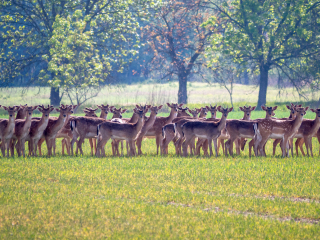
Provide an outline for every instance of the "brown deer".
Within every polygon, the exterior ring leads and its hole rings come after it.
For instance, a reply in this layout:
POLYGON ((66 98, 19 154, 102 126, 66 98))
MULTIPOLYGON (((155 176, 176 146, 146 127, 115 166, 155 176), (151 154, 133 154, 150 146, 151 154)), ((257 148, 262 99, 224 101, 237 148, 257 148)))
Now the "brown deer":
POLYGON ((152 127, 152 128, 149 129, 144 136, 139 136, 142 137, 154 137, 156 138, 157 152, 157 156, 159 153, 159 147, 162 143, 162 128, 167 124, 171 123, 173 119, 177 116, 179 107, 181 108, 183 104, 171 104, 167 103, 168 107, 171 108, 170 115, 167 117, 157 117, 152 127))
MULTIPOLYGON (((201 111, 201 109, 196 108, 193 110, 188 109, 189 113, 193 116, 191 117, 188 113, 188 116, 182 117, 178 117, 173 120, 172 123, 165 125, 162 130, 162 137, 163 135, 162 143, 161 154, 165 155, 168 154, 168 146, 171 141, 173 141, 175 145, 176 142, 179 138, 175 131, 174 127, 174 123, 186 118, 190 119, 194 118, 194 119, 198 118, 198 115, 201 111)), ((179 155, 179 152, 176 151, 176 154, 179 155)))
MULTIPOLYGON (((316 109, 309 109, 313 112, 317 114, 314 120, 308 119, 303 119, 302 123, 298 131, 294 137, 294 138, 298 138, 297 139, 295 143, 296 147, 296 153, 298 157, 298 147, 302 148, 302 144, 305 143, 308 157, 309 155, 309 150, 312 157, 313 157, 312 146, 312 137, 316 137, 320 127, 320 108, 316 109)), ((303 156, 305 156, 303 151, 302 150, 303 156)))
POLYGON ((178 109, 177 119, 179 117, 190 117, 190 115, 186 112, 190 109, 188 107, 184 108, 180 107, 178 109))
MULTIPOLYGON (((278 120, 287 120, 287 119, 291 120, 295 119, 296 115, 296 111, 295 108, 300 107, 302 107, 302 105, 294 105, 292 102, 291 105, 286 105, 287 109, 290 110, 290 114, 288 118, 278 118, 278 120)), ((275 139, 273 143, 273 157, 275 154, 277 145, 281 142, 281 139, 275 139)), ((292 143, 289 144, 292 145, 292 143)), ((292 151, 293 153, 293 148, 292 151)))
POLYGON ((23 113, 26 117, 26 119, 16 119, 15 122, 15 129, 14 133, 12 137, 11 148, 11 155, 13 158, 14 154, 14 147, 15 145, 16 149, 19 158, 22 154, 24 158, 25 156, 25 140, 29 133, 31 125, 33 111, 39 106, 34 106, 27 107, 29 106, 24 106, 23 109, 23 113))
MULTIPOLYGON (((48 152, 48 156, 52 156, 52 149, 55 149, 55 143, 56 137, 58 133, 63 127, 69 115, 73 113, 72 108, 72 106, 64 106, 62 105, 58 108, 56 108, 56 111, 60 113, 58 117, 49 117, 49 121, 47 127, 43 133, 42 137, 41 138, 38 143, 39 154, 40 156, 42 155, 41 150, 41 146, 44 141, 46 141, 47 148, 48 152)), ((53 155, 55 155, 55 151, 53 151, 53 155)))
POLYGON ((17 119, 25 119, 27 116, 27 104, 23 105, 20 105, 20 107, 17 113, 16 118, 17 119))
POLYGON ((150 109, 148 108, 143 111, 133 109, 138 114, 139 118, 136 123, 129 123, 105 122, 98 125, 96 130, 98 134, 98 140, 96 156, 101 156, 99 155, 105 156, 104 146, 105 146, 109 139, 125 140, 129 142, 130 150, 128 155, 135 156, 136 154, 134 142, 143 125, 144 117, 145 113, 150 109))
POLYGON ((297 114, 295 120, 283 120, 265 119, 255 120, 258 121, 254 124, 255 134, 254 143, 254 147, 255 155, 257 156, 259 155, 258 151, 260 151, 260 155, 266 156, 263 148, 269 138, 278 139, 282 139, 281 147, 282 151, 282 157, 289 156, 289 140, 294 137, 298 130, 302 122, 304 116, 309 107, 304 108, 296 108, 297 114))
MULTIPOLYGON (((248 106, 250 107, 243 106, 245 107, 239 107, 241 111, 245 112, 244 113, 244 117, 242 119, 238 120, 232 119, 233 120, 228 120, 226 124, 226 132, 228 133, 229 137, 229 138, 225 144, 225 155, 228 156, 228 149, 230 155, 233 155, 233 144, 235 141, 236 145, 236 152, 239 156, 240 154, 240 148, 243 141, 246 141, 245 138, 254 138, 254 131, 253 126, 254 122, 253 121, 249 121, 251 116, 251 112, 255 110, 255 105, 254 107, 248 106)), ((277 107, 273 108, 269 108, 272 109, 271 114, 273 114, 273 112, 276 108, 277 107)))
MULTIPOLYGON (((189 121, 194 121, 198 120, 198 117, 197 114, 195 118, 187 118, 181 119, 179 120, 178 118, 173 121, 176 134, 177 138, 178 137, 177 141, 174 143, 177 156, 178 155, 182 155, 181 147, 182 147, 183 142, 185 139, 182 132, 182 125, 189 121)), ((205 120, 206 115, 207 117, 207 112, 208 112, 207 108, 201 108, 198 110, 199 109, 195 109, 200 112, 199 117, 201 120, 205 120)), ((192 139, 189 145, 190 150, 190 154, 193 155, 195 152, 195 138, 193 141, 192 139)))
MULTIPOLYGON (((73 145, 76 141, 77 143, 77 147, 80 151, 80 154, 84 155, 83 154, 82 145, 86 137, 87 138, 95 138, 97 134, 96 127, 97 129, 97 125, 107 121, 110 121, 101 118, 85 117, 76 117, 71 120, 70 123, 71 128, 73 137, 72 136, 71 145, 71 153, 73 156, 73 145), (78 136, 79 138, 78 143, 77 140, 78 136)), ((113 119, 116 118, 122 118, 122 113, 126 111, 126 109, 122 110, 120 109, 112 108, 111 111, 113 114, 113 119)))
POLYGON ((1 149, 3 157, 5 157, 5 150, 7 150, 7 157, 9 157, 10 141, 14 133, 15 125, 15 116, 16 112, 21 108, 17 106, 9 107, 2 106, 8 113, 9 115, 9 119, 0 119, 0 131, 1 149))
POLYGON ((158 111, 162 108, 163 105, 158 106, 160 107, 155 106, 149 107, 150 111, 151 111, 150 116, 144 123, 143 126, 136 139, 136 143, 138 150, 138 155, 142 155, 141 145, 143 138, 143 137, 150 128, 152 128, 156 119, 158 111))
POLYGON ((39 105, 38 110, 43 113, 41 119, 32 119, 31 125, 29 133, 26 138, 26 141, 29 141, 28 145, 29 147, 29 155, 36 156, 37 152, 37 145, 44 132, 47 127, 49 120, 49 114, 54 110, 53 106, 48 106, 46 109, 43 105, 39 105))
POLYGON ((233 111, 233 107, 229 108, 222 108, 220 105, 217 110, 222 113, 222 116, 219 122, 196 121, 191 121, 187 122, 183 125, 182 126, 182 131, 185 138, 185 140, 183 144, 183 155, 186 156, 188 155, 187 148, 188 146, 195 137, 202 138, 204 138, 208 140, 210 152, 210 156, 214 155, 213 154, 212 147, 212 142, 213 140, 215 149, 216 153, 216 156, 218 156, 217 147, 217 139, 220 135, 223 128, 225 128, 226 124, 226 120, 229 112, 233 111))

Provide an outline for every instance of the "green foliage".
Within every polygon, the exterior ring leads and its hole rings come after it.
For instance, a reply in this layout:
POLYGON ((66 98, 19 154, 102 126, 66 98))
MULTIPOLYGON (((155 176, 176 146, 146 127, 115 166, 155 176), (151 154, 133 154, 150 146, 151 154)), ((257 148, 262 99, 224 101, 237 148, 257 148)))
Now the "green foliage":
POLYGON ((209 19, 204 25, 208 27, 216 26, 220 26, 224 32, 214 33, 212 37, 211 46, 206 50, 212 64, 219 58, 220 54, 228 55, 237 63, 246 68, 250 64, 256 72, 265 77, 259 82, 267 81, 268 71, 273 68, 277 68, 286 74, 291 81, 297 88, 304 84, 310 83, 310 78, 307 78, 303 72, 295 71, 300 67, 305 64, 307 59, 312 56, 317 55, 318 51, 320 30, 319 21, 319 16, 320 6, 318 2, 301 0, 295 1, 287 0, 283 1, 269 0, 264 1, 250 0, 238 0, 234 1, 223 1, 223 4, 219 4, 213 3, 219 14, 209 19))

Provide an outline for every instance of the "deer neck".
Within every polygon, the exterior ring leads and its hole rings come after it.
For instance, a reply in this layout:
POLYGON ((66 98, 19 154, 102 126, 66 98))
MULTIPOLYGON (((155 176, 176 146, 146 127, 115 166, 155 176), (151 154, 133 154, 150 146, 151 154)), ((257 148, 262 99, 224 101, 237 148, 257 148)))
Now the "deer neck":
POLYGON ((132 116, 129 121, 131 123, 136 123, 137 122, 139 118, 138 114, 134 112, 132 116))
POLYGON ((205 118, 207 116, 205 114, 201 113, 200 114, 199 118, 198 115, 195 117, 196 119, 201 118, 205 118))
POLYGON ((170 114, 167 118, 166 124, 167 124, 171 123, 173 119, 177 117, 178 113, 173 110, 172 108, 170 114))
POLYGON ((214 115, 211 111, 211 118, 216 119, 216 112, 214 112, 214 115))
POLYGON ((149 118, 145 123, 145 125, 148 129, 149 126, 152 127, 156 119, 156 113, 152 112, 151 113, 149 118))
POLYGON ((25 112, 23 111, 25 110, 19 110, 17 114, 16 119, 25 119, 26 115, 27 116, 25 112))
POLYGON ((14 129, 15 125, 15 114, 13 114, 11 118, 10 116, 8 120, 7 130, 10 131, 13 129, 14 129))
POLYGON ((134 125, 136 131, 136 135, 141 130, 143 125, 143 121, 144 117, 140 118, 139 116, 138 120, 134 125))
POLYGON ((294 132, 298 131, 299 127, 300 127, 303 120, 303 116, 300 115, 296 117, 293 121, 292 131, 294 132))
POLYGON ((47 118, 44 117, 44 114, 43 114, 39 122, 38 126, 38 130, 40 131, 44 131, 47 126, 49 121, 49 117, 47 118))
POLYGON ((26 130, 30 128, 32 120, 32 115, 27 115, 24 126, 25 131, 26 130))
POLYGON ((218 131, 222 131, 226 126, 226 120, 227 116, 226 118, 223 114, 220 121, 219 120, 218 131))
POLYGON ((66 121, 67 117, 64 118, 62 114, 60 114, 58 118, 55 122, 52 128, 52 131, 59 131, 64 125, 66 121))
POLYGON ((266 119, 272 119, 272 116, 267 113, 266 114, 265 120, 266 119))

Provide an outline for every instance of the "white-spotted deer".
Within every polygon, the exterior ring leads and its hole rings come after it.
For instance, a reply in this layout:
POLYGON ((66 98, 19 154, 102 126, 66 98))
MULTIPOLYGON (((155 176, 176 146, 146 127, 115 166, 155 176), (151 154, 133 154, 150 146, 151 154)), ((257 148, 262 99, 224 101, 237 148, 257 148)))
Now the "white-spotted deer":
MULTIPOLYGON (((298 147, 302 148, 302 144, 305 143, 308 157, 309 155, 309 150, 311 155, 313 158, 312 145, 312 137, 317 137, 318 132, 320 127, 320 108, 316 109, 309 109, 313 112, 317 114, 314 120, 308 119, 303 119, 303 121, 298 131, 294 137, 297 138, 296 143, 295 141, 296 149, 296 153, 298 157, 298 147)), ((302 150, 303 155, 304 157, 304 153, 302 150)))
POLYGON ((215 149, 216 153, 216 156, 218 156, 217 147, 217 138, 220 136, 221 132, 226 125, 226 120, 229 112, 230 112, 234 109, 232 108, 222 108, 220 105, 217 110, 222 113, 222 116, 219 122, 196 121, 191 121, 187 122, 183 125, 182 126, 182 131, 185 138, 185 140, 183 144, 183 155, 186 156, 188 155, 187 148, 188 146, 194 138, 198 137, 199 138, 203 138, 208 140, 210 152, 210 156, 214 155, 213 154, 212 147, 212 142, 213 140, 215 149))
POLYGON ((1 149, 3 157, 5 157, 5 152, 7 149, 7 157, 9 157, 10 142, 14 133, 15 125, 15 115, 19 108, 18 106, 8 107, 2 106, 8 113, 9 115, 9 119, 0 119, 0 131, 1 149))
POLYGON ((309 107, 304 108, 296 108, 297 114, 295 120, 281 120, 267 119, 255 120, 257 121, 254 125, 255 130, 254 147, 255 155, 258 156, 260 150, 260 155, 266 156, 264 149, 265 144, 269 138, 276 139, 282 139, 281 147, 282 151, 282 157, 289 156, 289 140, 294 137, 302 123, 303 117, 306 113, 309 107))

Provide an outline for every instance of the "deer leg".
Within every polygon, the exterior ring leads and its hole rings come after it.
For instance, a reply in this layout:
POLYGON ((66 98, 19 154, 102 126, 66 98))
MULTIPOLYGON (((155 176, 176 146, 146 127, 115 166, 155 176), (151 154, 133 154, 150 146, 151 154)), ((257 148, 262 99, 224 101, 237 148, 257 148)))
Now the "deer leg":
POLYGON ((89 142, 91 151, 91 156, 93 156, 93 143, 92 138, 89 138, 89 142))
MULTIPOLYGON (((124 156, 123 151, 123 140, 120 141, 121 145, 121 156, 124 156)), ((134 148, 135 150, 135 147, 134 148)), ((136 154, 135 153, 135 155, 136 155, 136 154)))
POLYGON ((213 154, 212 145, 212 139, 208 139, 209 148, 210 152, 210 158, 213 154))
POLYGON ((313 157, 312 144, 312 137, 308 138, 308 140, 309 144, 307 145, 309 145, 311 157, 313 157))
MULTIPOLYGON (((141 148, 143 137, 141 137, 139 136, 136 141, 136 145, 138 149, 138 155, 142 155, 143 154, 141 148)), ((128 146, 127 148, 127 154, 128 152, 128 146)))
POLYGON ((195 138, 193 138, 190 142, 190 146, 189 144, 190 149, 190 153, 191 155, 195 155, 195 138))
POLYGON ((5 156, 5 141, 6 140, 2 139, 1 146, 1 151, 4 158, 5 156))
POLYGON ((302 138, 297 138, 296 142, 295 143, 296 152, 296 156, 299 156, 299 150, 298 150, 301 139, 302 138))
POLYGON ((293 151, 293 138, 290 138, 289 142, 291 151, 292 158, 294 156, 293 151))
POLYGON ((251 139, 249 143, 249 157, 253 156, 252 155, 252 148, 254 148, 254 139, 251 139))
POLYGON ((239 155, 240 155, 240 138, 237 138, 235 141, 236 150, 236 154, 239 155))
MULTIPOLYGON (((42 156, 41 147, 42 143, 46 140, 43 138, 41 138, 38 143, 37 148, 38 146, 39 156, 42 156)), ((48 143, 46 143, 47 145, 47 149, 48 147, 48 143)))
POLYGON ((15 139, 11 139, 10 142, 10 149, 11 157, 14 157, 14 147, 16 139, 15 141, 15 139))
POLYGON ((230 146, 230 142, 231 140, 230 139, 226 141, 225 144, 225 149, 224 154, 227 158, 228 154, 228 151, 230 146))
POLYGON ((187 157, 188 155, 188 145, 190 144, 188 144, 190 141, 190 137, 189 139, 185 138, 185 140, 182 144, 183 153, 183 157, 187 157))
POLYGON ((82 147, 82 145, 84 142, 84 138, 80 137, 80 138, 77 144, 80 151, 80 155, 84 155, 82 147))
POLYGON ((196 148, 195 153, 196 154, 199 156, 200 156, 200 150, 203 143, 203 139, 199 138, 198 139, 198 140, 196 144, 196 148))
MULTIPOLYGON (((204 139, 204 141, 202 145, 202 148, 205 156, 209 156, 208 150, 209 148, 208 140, 206 139, 204 139)), ((199 150, 200 152, 200 149, 199 150)))
POLYGON ((104 158, 105 156, 105 146, 108 141, 111 138, 110 137, 103 139, 99 139, 97 145, 97 147, 96 156, 99 157, 102 155, 104 158), (101 154, 100 156, 100 152, 101 150, 101 154))
POLYGON ((299 147, 301 152, 304 157, 305 155, 305 153, 303 147, 304 140, 303 137, 300 141, 299 147))
POLYGON ((20 150, 20 151, 24 158, 25 156, 25 139, 20 139, 20 148, 19 146, 20 150))
POLYGON ((162 147, 161 144, 161 135, 156 135, 156 139, 157 151, 157 156, 159 153, 159 146, 161 148, 162 147))
POLYGON ((244 150, 247 140, 246 138, 240 138, 240 146, 242 151, 244 151, 244 150))
POLYGON ((282 157, 286 157, 286 153, 287 143, 284 138, 283 138, 280 144, 281 145, 282 153, 282 157))
POLYGON ((217 158, 218 156, 218 150, 217 143, 217 139, 216 137, 213 141, 216 155, 217 158))
POLYGON ((308 138, 306 137, 305 136, 304 140, 307 152, 307 156, 309 157, 310 156, 309 153, 309 147, 310 149, 308 138))
POLYGON ((275 139, 273 142, 273 156, 275 156, 276 149, 277 145, 281 142, 281 139, 275 139))

